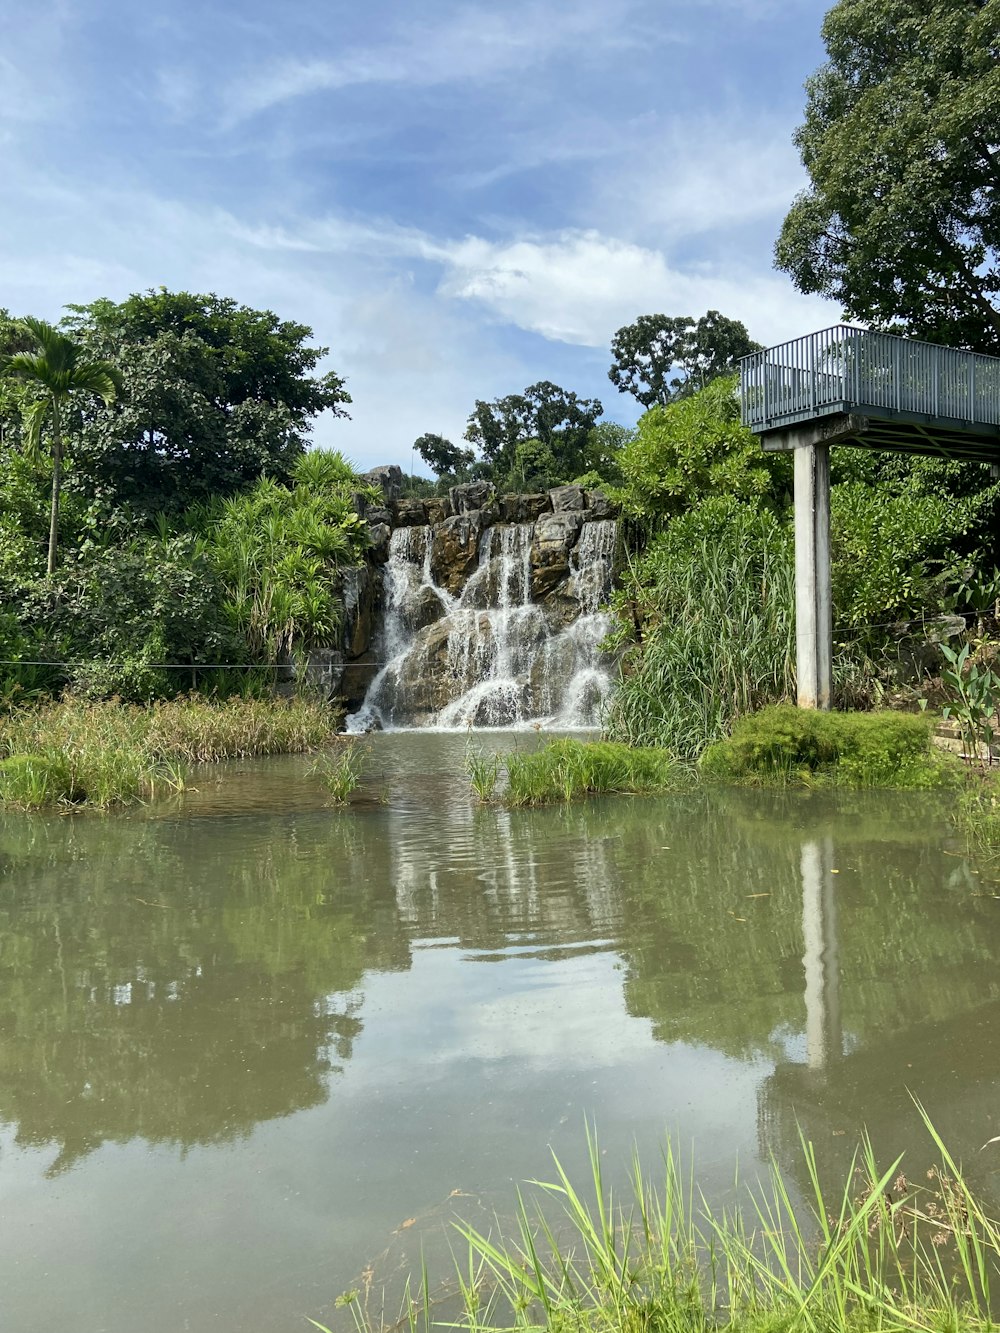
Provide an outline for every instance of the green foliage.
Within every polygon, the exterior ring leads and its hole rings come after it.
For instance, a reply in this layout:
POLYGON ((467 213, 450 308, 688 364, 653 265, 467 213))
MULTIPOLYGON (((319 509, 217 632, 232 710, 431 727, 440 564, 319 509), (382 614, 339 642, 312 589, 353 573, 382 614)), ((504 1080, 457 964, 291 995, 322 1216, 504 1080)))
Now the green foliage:
POLYGON ((451 479, 453 483, 464 480, 469 467, 475 459, 474 451, 456 445, 440 435, 432 433, 426 433, 417 438, 413 447, 417 453, 437 477, 451 479))
POLYGON ((991 666, 970 659, 971 645, 967 642, 958 651, 943 643, 940 650, 947 664, 941 673, 942 684, 952 693, 952 700, 941 711, 945 719, 954 718, 960 730, 966 754, 989 768, 993 762, 992 746, 1000 725, 1000 678, 991 666))
POLYGON ((638 748, 607 741, 586 742, 562 737, 532 751, 514 750, 492 756, 468 755, 467 765, 475 792, 483 802, 492 799, 498 784, 503 777, 502 801, 509 806, 534 806, 596 794, 644 794, 674 790, 686 783, 686 775, 665 751, 653 748, 638 748))
POLYGON ((548 450, 558 479, 565 481, 588 469, 588 441, 590 432, 603 412, 601 401, 582 399, 547 380, 528 387, 522 394, 509 395, 489 403, 478 399, 468 422, 465 438, 478 447, 500 489, 515 489, 522 485, 517 455, 518 446, 534 440, 548 450))
POLYGON ((191 687, 191 672, 160 669, 160 664, 188 665, 242 661, 244 650, 226 615, 226 588, 211 559, 205 542, 189 534, 162 540, 144 537, 105 547, 86 547, 62 571, 57 583, 27 598, 33 623, 50 634, 53 650, 72 663, 66 680, 75 692, 86 698, 118 697, 137 702, 170 696, 191 687))
POLYGON ((811 786, 821 780, 852 788, 929 789, 959 785, 963 779, 960 762, 932 745, 930 718, 894 712, 868 713, 823 712, 787 706, 773 706, 739 719, 730 737, 708 746, 699 763, 703 775, 721 781, 755 784, 801 782, 811 786))
POLYGON ((350 398, 339 375, 312 373, 328 349, 307 346, 310 328, 214 295, 195 295, 162 290, 133 295, 119 304, 104 299, 85 306, 72 306, 67 324, 89 352, 112 360, 120 369, 124 387, 115 408, 86 413, 75 450, 83 472, 116 498, 149 515, 162 511, 175 513, 212 495, 229 495, 254 483, 263 472, 287 479, 307 440, 310 422, 323 410, 341 416, 350 398))
POLYGON ((21 443, 30 458, 38 458, 45 427, 49 430, 52 471, 47 573, 53 575, 56 561, 62 476, 64 418, 77 398, 99 398, 107 410, 114 403, 121 389, 121 376, 111 360, 88 358, 80 344, 40 319, 26 318, 17 322, 16 331, 30 346, 30 350, 0 357, 0 377, 24 381, 38 396, 19 402, 21 443))
POLYGON ((807 84, 806 117, 795 138, 811 182, 786 217, 776 249, 777 261, 803 292, 819 292, 840 303, 850 317, 936 341, 995 354, 1000 343, 1000 169, 996 128, 1000 121, 1000 0, 945 0, 933 5, 914 5, 911 0, 838 0, 822 25, 829 60, 807 84))
POLYGON ((630 393, 644 407, 663 406, 704 387, 717 377, 733 374, 739 358, 761 348, 749 336, 743 324, 710 310, 696 322, 690 317, 671 317, 661 314, 639 316, 634 323, 618 329, 611 343, 613 363, 607 375, 620 391, 630 393))
POLYGON ((773 515, 728 497, 711 499, 671 523, 640 560, 627 571, 613 605, 625 651, 621 685, 613 698, 606 726, 611 737, 634 744, 663 746, 678 757, 693 758, 706 743, 725 734, 733 720, 767 703, 794 697, 794 563, 790 530, 773 515))
POLYGON ((886 485, 874 488, 862 482, 845 482, 831 489, 831 526, 833 594, 838 623, 843 626, 877 625, 888 620, 903 619, 942 609, 941 570, 957 562, 964 537, 973 525, 974 504, 910 487, 895 491, 886 485))
POLYGON ((654 521, 685 513, 706 497, 723 495, 756 502, 783 499, 791 484, 790 461, 785 454, 763 454, 755 437, 741 424, 735 377, 718 378, 704 390, 681 401, 651 408, 640 420, 634 440, 627 442, 616 459, 623 483, 615 493, 627 514, 654 521))
POLYGON ((294 466, 291 486, 264 477, 248 492, 228 499, 200 518, 209 557, 225 583, 229 620, 243 638, 252 657, 270 661, 285 659, 304 646, 328 646, 334 642, 340 621, 339 570, 361 559, 367 544, 367 528, 354 507, 358 479, 338 454, 316 456, 318 452, 301 458, 294 466))

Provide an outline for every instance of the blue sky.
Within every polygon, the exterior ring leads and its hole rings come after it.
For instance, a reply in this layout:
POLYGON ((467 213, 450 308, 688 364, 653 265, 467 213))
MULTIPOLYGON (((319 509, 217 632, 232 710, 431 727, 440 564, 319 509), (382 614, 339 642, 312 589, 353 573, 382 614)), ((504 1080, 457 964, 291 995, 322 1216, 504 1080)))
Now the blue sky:
POLYGON ((823 59, 819 30, 826 4, 812 0, 428 0, 416 7, 386 0, 210 3, 187 0, 36 0, 31 6, 0 0, 0 307, 56 320, 65 304, 159 287, 217 292, 310 325, 354 397, 351 422, 321 420, 315 438, 341 448, 358 464, 409 463, 412 440, 427 430, 459 440, 472 405, 547 378, 603 402, 607 417, 632 423, 639 409, 606 379, 614 330, 642 313, 701 314, 711 307, 742 320, 757 339, 770 343, 837 320, 837 308, 798 294, 772 267, 772 243, 788 205, 805 179, 790 137, 804 109, 802 83, 823 59))

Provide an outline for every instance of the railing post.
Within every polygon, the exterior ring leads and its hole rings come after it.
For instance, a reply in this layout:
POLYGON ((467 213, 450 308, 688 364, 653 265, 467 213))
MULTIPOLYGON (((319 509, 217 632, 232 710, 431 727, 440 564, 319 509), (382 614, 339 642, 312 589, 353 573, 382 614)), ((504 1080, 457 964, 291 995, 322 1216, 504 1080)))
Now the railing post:
POLYGON ((975 405, 976 365, 976 355, 969 353, 969 418, 970 423, 976 422, 975 405))

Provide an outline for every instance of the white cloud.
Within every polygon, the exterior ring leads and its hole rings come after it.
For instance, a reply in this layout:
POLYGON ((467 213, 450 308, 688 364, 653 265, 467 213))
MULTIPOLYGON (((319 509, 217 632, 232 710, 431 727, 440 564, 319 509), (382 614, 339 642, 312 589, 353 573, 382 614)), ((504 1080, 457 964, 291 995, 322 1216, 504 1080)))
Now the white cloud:
POLYGON ((814 326, 834 322, 840 313, 826 301, 799 296, 784 277, 742 270, 737 262, 729 266, 683 270, 671 266, 662 252, 591 232, 566 232, 549 239, 527 239, 499 245, 473 237, 452 247, 447 255, 448 271, 440 287, 444 295, 481 304, 496 317, 547 338, 590 347, 607 346, 615 329, 640 314, 658 311, 699 315, 712 307, 744 322, 758 341, 775 342, 814 326))

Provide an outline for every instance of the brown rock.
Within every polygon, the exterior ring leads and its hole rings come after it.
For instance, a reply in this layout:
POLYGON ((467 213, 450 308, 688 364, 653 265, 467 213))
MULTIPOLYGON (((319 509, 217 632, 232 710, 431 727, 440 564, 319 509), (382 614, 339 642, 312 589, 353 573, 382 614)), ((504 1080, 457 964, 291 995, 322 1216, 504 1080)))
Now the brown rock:
POLYGON ((450 499, 446 496, 431 498, 425 501, 425 506, 428 523, 433 525, 442 522, 452 514, 450 499))
POLYGON ((343 649, 349 659, 356 659, 364 655, 370 648, 374 634, 376 605, 381 584, 381 574, 376 574, 368 564, 345 569, 342 573, 342 598, 344 610, 342 636, 343 649))
POLYGON ((425 503, 422 499, 409 498, 397 500, 393 503, 392 508, 394 523, 396 527, 419 526, 426 526, 428 519, 425 503))
POLYGON ((479 512, 456 513, 433 528, 431 563, 432 578, 437 585, 446 589, 453 595, 458 594, 469 575, 477 567, 479 540, 482 528, 479 512))
POLYGON ((539 601, 554 589, 569 574, 570 554, 578 538, 583 522, 583 511, 565 511, 542 515, 536 522, 531 550, 531 575, 533 600, 539 601))

